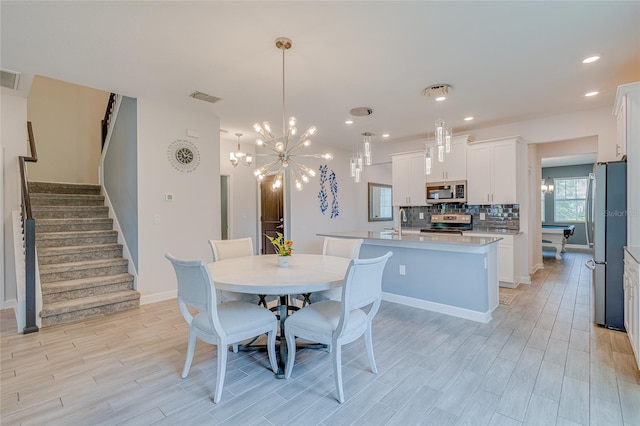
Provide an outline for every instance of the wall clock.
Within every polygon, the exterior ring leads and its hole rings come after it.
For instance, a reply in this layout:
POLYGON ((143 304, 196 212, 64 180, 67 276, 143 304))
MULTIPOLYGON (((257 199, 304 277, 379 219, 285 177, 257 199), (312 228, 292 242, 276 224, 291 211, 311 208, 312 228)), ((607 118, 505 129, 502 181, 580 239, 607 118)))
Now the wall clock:
POLYGON ((170 144, 167 151, 167 158, 172 166, 179 171, 184 172, 191 172, 197 168, 200 161, 200 157, 198 149, 193 143, 187 140, 178 139, 170 144))

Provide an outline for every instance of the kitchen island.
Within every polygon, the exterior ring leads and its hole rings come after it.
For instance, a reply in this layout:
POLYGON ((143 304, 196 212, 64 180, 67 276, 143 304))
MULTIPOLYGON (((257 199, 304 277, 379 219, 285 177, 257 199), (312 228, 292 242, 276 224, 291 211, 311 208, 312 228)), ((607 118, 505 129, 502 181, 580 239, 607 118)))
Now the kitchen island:
POLYGON ((492 319, 492 312, 498 305, 498 241, 502 238, 440 234, 428 234, 404 233, 400 235, 390 232, 356 231, 318 235, 339 238, 360 238, 364 240, 360 253, 360 258, 369 258, 381 256, 391 249, 393 255, 387 263, 383 276, 383 299, 388 301, 486 323, 492 319))

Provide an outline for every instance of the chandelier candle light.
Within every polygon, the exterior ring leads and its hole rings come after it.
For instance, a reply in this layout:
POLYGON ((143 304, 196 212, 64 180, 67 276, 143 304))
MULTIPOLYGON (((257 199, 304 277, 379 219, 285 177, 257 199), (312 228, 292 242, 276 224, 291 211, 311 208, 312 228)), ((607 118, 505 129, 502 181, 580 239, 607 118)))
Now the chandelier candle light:
POLYGON ((371 165, 372 162, 371 157, 371 138, 374 133, 366 132, 362 133, 363 139, 362 150, 361 152, 357 144, 355 151, 350 159, 350 165, 351 177, 353 177, 355 183, 361 183, 361 176, 365 165, 371 165))
POLYGON ((253 163, 253 159, 252 155, 241 151, 240 144, 240 138, 242 135, 242 133, 235 133, 238 139, 238 147, 236 152, 230 152, 229 156, 229 160, 235 168, 242 159, 244 165, 249 166, 253 163))
POLYGON ((296 118, 292 116, 285 120, 285 51, 292 47, 292 41, 287 38, 281 37, 276 39, 275 44, 277 48, 282 50, 282 106, 283 136, 276 138, 272 132, 270 122, 257 123, 253 125, 254 130, 262 136, 255 141, 257 145, 271 150, 273 154, 256 154, 256 156, 268 156, 275 157, 272 161, 256 169, 254 174, 260 182, 266 175, 276 174, 272 189, 276 190, 282 187, 285 171, 288 170, 297 190, 303 190, 303 183, 309 183, 309 178, 316 175, 315 170, 299 162, 298 157, 310 157, 328 160, 333 158, 331 153, 320 154, 299 154, 298 151, 311 146, 310 138, 318 132, 315 126, 310 126, 307 131, 299 135, 296 126, 296 118))
MULTIPOLYGON (((444 162, 444 153, 449 154, 451 150, 452 129, 448 127, 443 119, 440 118, 435 121, 435 130, 434 137, 438 151, 438 162, 444 162)), ((435 84, 424 89, 423 94, 426 96, 434 97, 435 101, 440 102, 446 100, 448 92, 452 88, 447 84, 435 84)), ((427 146, 425 153, 425 171, 427 175, 431 173, 431 169, 433 156, 433 147, 427 146)))

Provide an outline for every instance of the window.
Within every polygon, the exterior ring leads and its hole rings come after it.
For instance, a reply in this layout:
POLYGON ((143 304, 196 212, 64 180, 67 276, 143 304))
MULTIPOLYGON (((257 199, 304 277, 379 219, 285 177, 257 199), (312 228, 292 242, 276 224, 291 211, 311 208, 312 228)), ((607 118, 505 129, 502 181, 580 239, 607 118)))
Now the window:
POLYGON ((554 178, 554 218, 555 222, 585 222, 585 210, 587 194, 587 187, 588 177, 581 177, 577 178, 554 178))

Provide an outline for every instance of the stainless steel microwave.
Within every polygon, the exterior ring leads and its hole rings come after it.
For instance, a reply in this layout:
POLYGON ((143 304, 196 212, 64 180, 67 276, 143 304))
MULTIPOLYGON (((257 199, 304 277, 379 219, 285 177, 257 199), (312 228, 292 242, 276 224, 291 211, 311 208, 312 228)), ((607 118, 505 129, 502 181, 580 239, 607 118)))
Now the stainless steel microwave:
POLYGON ((426 184, 426 199, 428 204, 443 203, 464 203, 467 199, 466 181, 450 181, 448 182, 434 182, 426 184))

